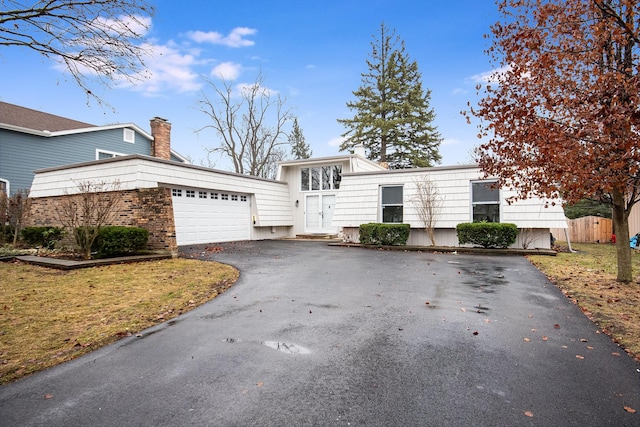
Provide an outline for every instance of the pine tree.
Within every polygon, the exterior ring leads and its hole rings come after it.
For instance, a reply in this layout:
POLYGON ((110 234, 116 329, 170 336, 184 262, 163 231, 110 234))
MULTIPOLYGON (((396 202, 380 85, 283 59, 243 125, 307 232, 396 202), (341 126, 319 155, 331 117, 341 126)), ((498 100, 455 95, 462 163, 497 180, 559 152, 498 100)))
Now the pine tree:
POLYGON ((347 102, 348 108, 356 113, 352 119, 337 119, 348 129, 342 136, 346 139, 340 146, 341 151, 348 150, 359 144, 363 144, 370 160, 386 163, 393 169, 431 166, 442 159, 438 151, 441 139, 434 122, 435 114, 429 105, 431 94, 430 90, 423 90, 420 72, 416 61, 412 61, 406 52, 404 42, 392 31, 390 35, 383 22, 379 38, 374 36, 370 58, 366 61, 369 71, 362 74, 362 85, 353 93, 358 100, 347 102))
POLYGON ((297 118, 294 118, 293 123, 293 127, 288 140, 292 147, 291 152, 295 159, 307 159, 311 157, 312 153, 309 144, 305 143, 305 138, 300 127, 299 126, 297 118))

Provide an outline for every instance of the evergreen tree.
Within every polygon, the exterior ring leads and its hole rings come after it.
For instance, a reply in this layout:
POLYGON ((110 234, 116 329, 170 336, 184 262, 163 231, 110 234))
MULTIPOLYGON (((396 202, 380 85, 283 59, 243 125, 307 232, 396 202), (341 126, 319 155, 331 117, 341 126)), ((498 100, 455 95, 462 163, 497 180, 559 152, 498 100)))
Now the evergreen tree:
POLYGON ((309 145, 305 142, 305 138, 300 127, 299 126, 297 118, 294 118, 293 123, 293 127, 289 137, 288 141, 292 148, 291 153, 295 159, 307 159, 311 157, 312 151, 309 145))
POLYGON ((374 36, 370 58, 366 61, 369 71, 362 74, 362 85, 353 93, 358 100, 347 103, 348 108, 356 113, 352 119, 337 119, 348 129, 342 136, 346 139, 340 146, 341 151, 352 149, 355 145, 363 144, 370 160, 387 163, 393 169, 431 166, 442 159, 438 151, 441 138, 434 125, 435 113, 429 106, 431 90, 423 90, 420 72, 416 61, 412 61, 406 52, 404 42, 392 31, 390 35, 383 22, 379 38, 374 36))

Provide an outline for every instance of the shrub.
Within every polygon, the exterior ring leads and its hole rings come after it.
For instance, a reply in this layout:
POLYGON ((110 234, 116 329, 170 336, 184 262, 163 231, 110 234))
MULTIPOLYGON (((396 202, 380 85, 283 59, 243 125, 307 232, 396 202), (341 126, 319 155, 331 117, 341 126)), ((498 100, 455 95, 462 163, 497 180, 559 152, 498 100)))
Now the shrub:
POLYGON ((14 227, 11 225, 0 225, 0 243, 7 243, 12 242, 14 234, 14 227))
POLYGON ((106 226, 100 228, 98 236, 91 250, 96 251, 99 258, 122 255, 126 255, 135 253, 146 248, 149 236, 148 230, 136 227, 114 226, 106 226))
POLYGON ((459 223, 456 228, 459 243, 464 244, 468 243, 480 245, 486 248, 492 247, 505 248, 515 243, 518 231, 516 224, 504 223, 476 222, 478 223, 459 223))
POLYGON ((410 228, 410 224, 398 224, 376 223, 360 224, 359 231, 359 239, 361 244, 386 245, 405 245, 409 236, 410 228))
POLYGON ((53 249, 56 243, 62 239, 63 235, 63 229, 59 227, 37 226, 27 227, 21 230, 21 236, 25 243, 32 246, 38 246, 49 249, 53 249))

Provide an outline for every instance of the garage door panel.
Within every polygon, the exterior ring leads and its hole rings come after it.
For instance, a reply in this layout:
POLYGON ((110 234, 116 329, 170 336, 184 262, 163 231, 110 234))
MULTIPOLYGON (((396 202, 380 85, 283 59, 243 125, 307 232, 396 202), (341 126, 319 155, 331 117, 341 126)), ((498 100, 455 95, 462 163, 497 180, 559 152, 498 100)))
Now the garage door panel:
POLYGON ((195 244, 246 240, 250 240, 250 209, 249 196, 235 193, 228 193, 207 191, 208 198, 199 197, 201 191, 195 190, 195 197, 186 197, 188 189, 172 189, 177 241, 179 245, 195 244), (225 200, 223 195, 228 195, 225 200), (212 198, 214 194, 217 199, 212 198))

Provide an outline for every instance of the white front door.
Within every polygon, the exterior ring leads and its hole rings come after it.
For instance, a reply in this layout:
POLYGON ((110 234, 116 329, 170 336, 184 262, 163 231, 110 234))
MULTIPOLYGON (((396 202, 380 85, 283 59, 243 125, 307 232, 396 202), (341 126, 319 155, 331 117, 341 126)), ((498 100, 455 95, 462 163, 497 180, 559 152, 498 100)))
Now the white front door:
POLYGON ((336 228, 331 226, 332 218, 335 206, 335 195, 331 194, 332 195, 313 194, 315 195, 306 195, 305 200, 305 232, 310 233, 336 233, 336 228))

